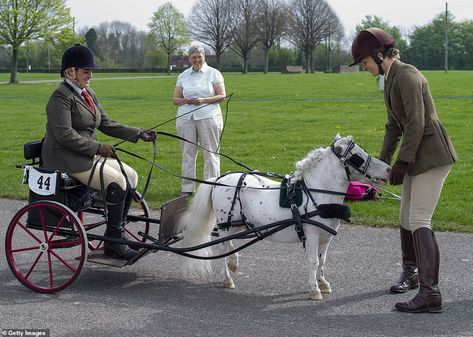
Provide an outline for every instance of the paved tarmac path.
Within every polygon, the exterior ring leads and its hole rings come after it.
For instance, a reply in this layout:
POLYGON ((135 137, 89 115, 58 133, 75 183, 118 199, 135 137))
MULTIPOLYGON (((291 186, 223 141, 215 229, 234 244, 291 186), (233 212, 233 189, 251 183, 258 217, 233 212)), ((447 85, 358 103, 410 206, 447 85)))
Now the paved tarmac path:
MULTIPOLYGON (((435 336, 462 337, 473 336, 473 234, 451 233, 437 233, 441 253, 440 284, 444 301, 444 312, 440 314, 409 314, 392 311, 396 301, 410 299, 415 293, 392 295, 387 293, 387 288, 398 276, 400 269, 398 230, 342 225, 329 250, 326 274, 334 292, 317 302, 307 300, 307 269, 302 245, 288 245, 260 242, 241 252, 241 267, 235 277, 236 289, 228 290, 221 287, 218 277, 208 280, 190 280, 181 276, 177 256, 170 253, 160 252, 147 256, 133 265, 120 269, 88 263, 77 280, 68 288, 58 293, 50 295, 35 293, 22 286, 15 278, 7 265, 3 243, 0 250, 0 331, 7 333, 8 329, 49 329, 51 336, 184 336, 213 336, 217 337, 242 336, 260 337, 277 336, 326 336, 335 337, 356 336, 367 337, 396 336, 435 336)), ((0 198, 0 234, 3 239, 10 219, 25 203, 0 198)))

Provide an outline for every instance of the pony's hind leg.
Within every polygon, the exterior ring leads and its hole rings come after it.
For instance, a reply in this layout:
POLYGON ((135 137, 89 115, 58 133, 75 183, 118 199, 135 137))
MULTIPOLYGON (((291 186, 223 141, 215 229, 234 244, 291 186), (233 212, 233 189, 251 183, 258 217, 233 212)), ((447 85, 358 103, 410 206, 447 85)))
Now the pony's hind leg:
MULTIPOLYGON (((235 285, 233 280, 230 274, 229 261, 229 257, 225 257, 223 260, 222 271, 223 284, 224 288, 231 289, 235 288, 235 285)), ((216 245, 218 246, 219 254, 223 254, 228 252, 232 248, 229 248, 229 242, 223 242, 223 243, 216 245)))

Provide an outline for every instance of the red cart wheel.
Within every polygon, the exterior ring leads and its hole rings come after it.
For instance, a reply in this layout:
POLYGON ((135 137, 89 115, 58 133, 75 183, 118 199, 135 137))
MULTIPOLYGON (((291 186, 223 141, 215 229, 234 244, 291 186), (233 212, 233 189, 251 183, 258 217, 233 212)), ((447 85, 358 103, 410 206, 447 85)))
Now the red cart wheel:
POLYGON ((125 226, 125 230, 129 237, 133 240, 140 242, 145 242, 146 238, 139 235, 138 236, 138 232, 141 232, 145 234, 149 234, 149 228, 150 224, 148 220, 150 215, 150 211, 146 201, 141 199, 142 195, 138 192, 135 192, 134 199, 132 203, 129 211, 126 217, 125 226))
MULTIPOLYGON (((131 241, 145 242, 146 238, 137 234, 140 232, 147 234, 149 233, 150 221, 149 223, 150 210, 145 200, 141 200, 141 195, 139 192, 135 192, 134 198, 125 220, 125 230, 131 241)), ((102 235, 105 231, 106 223, 103 212, 104 212, 103 207, 99 208, 90 208, 79 212, 79 216, 86 231, 92 230, 94 234, 102 235), (99 227, 103 227, 99 230, 94 229, 99 227)), ((102 247, 103 241, 94 240, 96 241, 89 241, 88 246, 91 251, 93 251, 102 247)))
POLYGON ((78 217, 68 207, 53 201, 37 201, 26 206, 16 213, 9 224, 6 234, 6 243, 5 250, 8 264, 15 277, 24 285, 34 291, 44 293, 53 293, 64 289, 74 282, 78 276, 87 258, 87 238, 86 233, 78 217))

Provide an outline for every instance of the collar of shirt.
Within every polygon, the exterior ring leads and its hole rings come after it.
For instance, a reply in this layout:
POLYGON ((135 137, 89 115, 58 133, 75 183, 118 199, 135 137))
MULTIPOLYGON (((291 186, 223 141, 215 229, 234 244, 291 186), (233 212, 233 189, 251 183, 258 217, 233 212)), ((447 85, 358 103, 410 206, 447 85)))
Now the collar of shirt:
POLYGON ((66 82, 70 85, 71 85, 72 89, 73 87, 74 89, 79 95, 80 96, 81 96, 83 89, 78 86, 73 82, 70 80, 66 78, 66 82))
POLYGON ((203 63, 202 67, 197 71, 196 72, 193 68, 192 71, 192 73, 196 73, 196 74, 200 72, 204 73, 209 69, 209 65, 208 67, 207 63, 203 63))

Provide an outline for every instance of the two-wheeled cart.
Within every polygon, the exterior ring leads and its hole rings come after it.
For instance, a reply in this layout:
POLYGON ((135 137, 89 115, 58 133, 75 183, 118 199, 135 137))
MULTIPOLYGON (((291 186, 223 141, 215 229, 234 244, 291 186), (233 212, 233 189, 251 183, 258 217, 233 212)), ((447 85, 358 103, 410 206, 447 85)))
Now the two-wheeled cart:
MULTIPOLYGON (((16 278, 26 287, 36 292, 52 293, 65 289, 77 279, 86 261, 118 267, 132 264, 151 252, 168 251, 192 258, 216 259, 230 255, 276 232, 294 224, 294 219, 289 219, 254 228, 250 228, 237 234, 215 239, 205 244, 193 247, 178 247, 172 246, 183 238, 176 225, 176 220, 187 208, 189 196, 181 196, 163 204, 158 214, 153 215, 144 199, 139 193, 135 193, 134 202, 125 218, 125 230, 131 240, 125 240, 104 236, 106 222, 105 205, 99 192, 91 189, 64 173, 44 170, 39 167, 42 141, 26 143, 24 149, 24 156, 30 163, 16 166, 24 169, 24 181, 29 187, 29 203, 18 211, 12 218, 6 231, 5 252, 9 267, 16 278), (234 239, 251 239, 232 251, 216 256, 201 257, 194 254, 194 251, 234 239), (131 260, 104 254, 103 244, 105 241, 118 242, 140 250, 131 260), (150 231, 153 226, 158 226, 157 238, 152 236, 150 231)), ((311 221, 308 214, 301 221, 311 221)))

